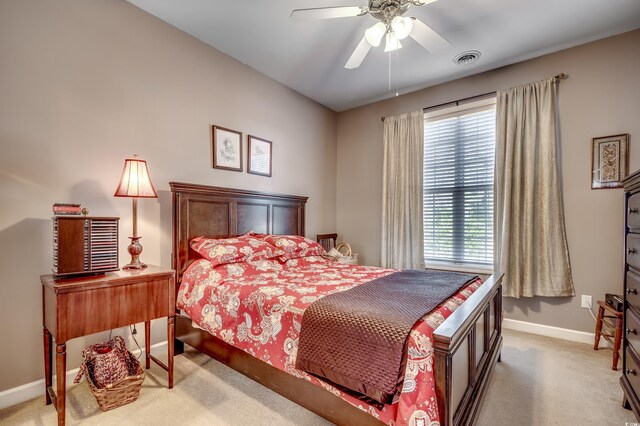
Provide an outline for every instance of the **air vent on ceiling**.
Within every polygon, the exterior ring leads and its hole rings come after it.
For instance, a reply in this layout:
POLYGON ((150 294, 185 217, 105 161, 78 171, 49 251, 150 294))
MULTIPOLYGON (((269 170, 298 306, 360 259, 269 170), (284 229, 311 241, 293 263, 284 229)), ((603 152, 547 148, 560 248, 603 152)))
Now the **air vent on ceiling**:
POLYGON ((475 62, 480 58, 481 54, 479 51, 473 51, 469 51, 463 52, 457 55, 453 60, 453 62, 459 65, 468 65, 475 62))

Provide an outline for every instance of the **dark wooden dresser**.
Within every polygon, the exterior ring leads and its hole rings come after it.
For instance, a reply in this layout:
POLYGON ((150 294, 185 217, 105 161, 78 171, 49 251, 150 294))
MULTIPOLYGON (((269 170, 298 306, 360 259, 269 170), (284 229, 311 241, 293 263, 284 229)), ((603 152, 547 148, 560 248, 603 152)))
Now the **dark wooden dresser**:
POLYGON ((640 285, 640 170, 627 177, 623 182, 625 194, 625 253, 624 306, 623 369, 623 374, 620 380, 624 393, 623 407, 632 409, 637 419, 640 420, 640 285))

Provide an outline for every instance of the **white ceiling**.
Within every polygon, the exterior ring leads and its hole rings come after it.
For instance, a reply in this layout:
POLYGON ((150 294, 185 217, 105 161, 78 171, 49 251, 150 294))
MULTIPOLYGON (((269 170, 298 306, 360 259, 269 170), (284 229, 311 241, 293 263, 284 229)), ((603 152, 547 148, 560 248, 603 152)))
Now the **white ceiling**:
POLYGON ((640 27, 640 0, 443 0, 421 7, 412 6, 405 16, 416 16, 452 43, 446 54, 431 55, 410 38, 403 40, 403 49, 385 55, 382 45, 371 50, 359 68, 347 71, 344 65, 366 29, 377 21, 371 15, 318 21, 295 21, 289 17, 293 9, 318 7, 366 5, 368 0, 127 0, 133 4, 293 89, 336 111, 341 111, 422 88, 492 69, 640 27), (464 67, 454 64, 452 59, 465 50, 477 50, 483 54, 478 62, 464 67), (389 87, 389 59, 391 63, 391 91, 389 87))

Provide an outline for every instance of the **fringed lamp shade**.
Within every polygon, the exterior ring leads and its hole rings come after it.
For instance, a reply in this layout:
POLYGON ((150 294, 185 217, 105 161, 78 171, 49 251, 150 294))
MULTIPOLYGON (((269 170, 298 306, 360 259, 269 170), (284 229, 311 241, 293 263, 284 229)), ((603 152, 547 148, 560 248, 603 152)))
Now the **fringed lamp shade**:
POLYGON ((157 198, 157 194, 151 181, 149 175, 146 161, 139 159, 134 154, 133 158, 126 158, 120 182, 114 195, 116 197, 128 197, 132 198, 133 215, 133 234, 128 250, 132 258, 130 263, 124 266, 125 269, 140 269, 146 267, 146 264, 140 262, 139 257, 142 252, 143 248, 139 241, 141 237, 137 235, 137 198, 157 198))
POLYGON ((119 185, 114 195, 116 197, 157 198, 157 194, 151 181, 149 175, 146 161, 138 158, 135 156, 125 160, 124 168, 119 185))

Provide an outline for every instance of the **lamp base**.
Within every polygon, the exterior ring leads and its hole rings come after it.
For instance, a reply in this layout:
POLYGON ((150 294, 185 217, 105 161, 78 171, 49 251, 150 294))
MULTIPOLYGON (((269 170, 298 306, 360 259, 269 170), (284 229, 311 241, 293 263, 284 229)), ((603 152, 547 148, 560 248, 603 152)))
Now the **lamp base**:
POLYGON ((134 262, 132 258, 132 262, 131 262, 127 264, 122 267, 124 269, 142 269, 148 267, 146 266, 148 265, 138 261, 136 262, 134 262))
POLYGON ((142 269, 147 267, 147 265, 139 261, 139 257, 142 252, 143 248, 139 241, 142 236, 136 236, 134 237, 128 237, 131 239, 131 243, 128 247, 128 252, 132 257, 131 262, 122 267, 124 269, 142 269))

